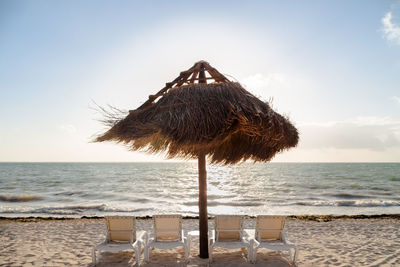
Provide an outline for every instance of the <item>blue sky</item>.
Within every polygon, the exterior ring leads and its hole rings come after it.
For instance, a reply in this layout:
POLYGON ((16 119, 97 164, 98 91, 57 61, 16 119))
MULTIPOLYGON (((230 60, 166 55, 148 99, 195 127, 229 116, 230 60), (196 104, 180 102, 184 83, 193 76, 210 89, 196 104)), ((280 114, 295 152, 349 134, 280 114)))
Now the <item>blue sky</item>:
POLYGON ((152 156, 143 153, 127 151, 124 147, 110 143, 90 143, 91 137, 105 129, 97 120, 99 116, 93 109, 93 101, 103 106, 108 104, 125 109, 134 109, 146 100, 148 95, 156 92, 195 62, 204 59, 221 71, 239 81, 250 91, 264 100, 272 99, 273 106, 277 111, 290 117, 300 131, 300 143, 298 147, 277 156, 274 161, 400 161, 400 1, 141 1, 12 1, 2 0, 0 6, 0 161, 140 161, 163 160, 162 155, 152 156))

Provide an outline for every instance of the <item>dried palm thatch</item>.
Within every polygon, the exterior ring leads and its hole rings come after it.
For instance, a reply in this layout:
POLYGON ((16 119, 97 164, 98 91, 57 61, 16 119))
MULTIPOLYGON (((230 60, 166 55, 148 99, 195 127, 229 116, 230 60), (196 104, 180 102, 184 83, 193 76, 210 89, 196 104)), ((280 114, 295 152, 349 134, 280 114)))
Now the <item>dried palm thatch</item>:
POLYGON ((288 119, 273 111, 268 104, 260 100, 247 91, 238 83, 230 81, 204 61, 200 61, 172 82, 167 84, 158 94, 150 96, 148 101, 136 110, 130 111, 126 118, 108 121, 112 126, 110 130, 98 137, 95 141, 101 142, 110 140, 126 144, 133 150, 144 150, 151 152, 167 151, 168 157, 197 158, 199 150, 204 150, 209 159, 213 163, 231 164, 250 159, 254 161, 270 161, 276 153, 298 145, 298 132, 288 119), (214 80, 208 84, 204 82, 214 80), (210 73, 208 78, 206 72, 210 73))

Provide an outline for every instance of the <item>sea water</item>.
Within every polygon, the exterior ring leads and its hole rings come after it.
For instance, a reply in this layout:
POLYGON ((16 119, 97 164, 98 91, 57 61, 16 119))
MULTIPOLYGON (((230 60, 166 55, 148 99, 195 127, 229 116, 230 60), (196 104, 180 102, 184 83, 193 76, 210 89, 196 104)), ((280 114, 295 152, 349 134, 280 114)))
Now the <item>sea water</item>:
MULTIPOLYGON (((0 163, 0 216, 59 216, 68 217, 118 215, 129 215, 142 216, 166 213, 177 213, 195 217, 198 213, 198 171, 196 162, 172 163, 0 163)), ((330 215, 391 214, 400 213, 400 163, 244 163, 230 166, 207 165, 207 174, 208 211, 210 215, 221 214, 242 214, 251 215, 264 214, 287 215, 330 215)))

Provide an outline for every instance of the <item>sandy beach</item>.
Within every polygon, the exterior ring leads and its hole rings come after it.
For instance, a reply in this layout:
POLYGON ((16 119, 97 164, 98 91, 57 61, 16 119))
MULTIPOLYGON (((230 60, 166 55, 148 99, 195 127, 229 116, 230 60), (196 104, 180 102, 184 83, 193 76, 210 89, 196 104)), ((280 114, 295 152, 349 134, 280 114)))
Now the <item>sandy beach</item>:
MULTIPOLYGON (((327 221, 322 218, 306 219, 288 218, 286 222, 286 230, 288 239, 299 247, 299 258, 294 266, 400 266, 400 217, 391 217, 358 219, 350 218, 337 218, 327 221)), ((0 266, 92 266, 91 259, 91 251, 93 246, 103 241, 105 237, 105 225, 102 219, 43 220, 31 219, 24 221, 2 219, 0 223, 0 266)), ((143 252, 140 261, 141 266, 185 266, 183 249, 178 248, 174 250, 152 250, 149 264, 143 263, 143 252)), ((254 266, 246 262, 246 251, 236 250, 215 249, 213 266, 254 266)), ((129 266, 137 264, 132 252, 109 253, 104 252, 98 266, 129 266)), ((288 260, 288 254, 263 250, 259 250, 256 266, 291 266, 288 260)), ((188 266, 207 266, 208 261, 197 257, 198 251, 198 240, 194 239, 193 245, 190 253, 191 258, 188 266)), ((183 225, 185 232, 198 229, 197 219, 185 219, 183 225)), ((151 219, 137 219, 137 230, 151 230, 151 219)), ((253 228, 255 221, 251 218, 246 218, 245 223, 246 228, 253 228)), ((212 220, 210 220, 210 229, 212 229, 212 220)))

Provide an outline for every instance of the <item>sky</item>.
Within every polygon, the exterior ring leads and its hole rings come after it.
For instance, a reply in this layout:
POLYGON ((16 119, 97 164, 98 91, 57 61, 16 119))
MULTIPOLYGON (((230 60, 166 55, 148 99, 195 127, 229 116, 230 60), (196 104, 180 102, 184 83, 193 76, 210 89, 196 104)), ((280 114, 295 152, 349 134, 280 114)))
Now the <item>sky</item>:
POLYGON ((274 162, 400 162, 400 1, 373 0, 369 1, 172 1, 40 1, 1 0, 0 5, 0 162, 107 162, 164 161, 164 156, 128 151, 124 146, 112 143, 92 143, 93 137, 106 129, 99 121, 101 115, 94 107, 111 105, 126 110, 135 109, 161 88, 199 60, 205 60, 229 78, 238 81, 248 90, 265 101, 271 101, 274 110, 289 117, 300 132, 300 141, 297 147, 279 154, 274 158, 274 162))

